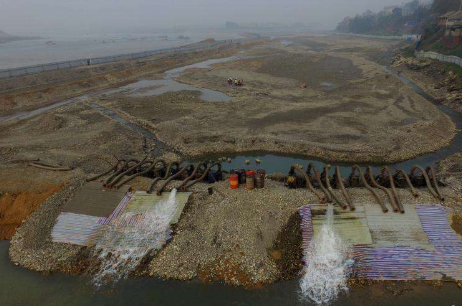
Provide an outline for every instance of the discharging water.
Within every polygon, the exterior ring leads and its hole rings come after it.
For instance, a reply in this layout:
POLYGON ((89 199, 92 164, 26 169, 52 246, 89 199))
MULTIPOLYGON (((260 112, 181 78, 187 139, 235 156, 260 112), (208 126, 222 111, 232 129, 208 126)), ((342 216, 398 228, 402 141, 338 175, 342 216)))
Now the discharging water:
POLYGON ((353 263, 352 260, 348 259, 349 249, 345 243, 335 231, 333 224, 334 218, 333 205, 329 204, 326 215, 326 220, 319 233, 315 234, 314 238, 305 254, 306 265, 303 270, 303 275, 300 284, 300 293, 302 300, 311 301, 319 305, 324 305, 329 303, 336 299, 341 292, 347 292, 347 281, 349 266, 353 263))
POLYGON ((94 249, 96 265, 96 272, 93 277, 93 283, 98 287, 109 284, 113 284, 127 277, 136 270, 143 260, 154 251, 161 249, 168 239, 170 235, 170 224, 176 211, 178 204, 176 197, 176 189, 174 189, 167 200, 161 201, 154 206, 152 210, 144 213, 132 212, 127 212, 123 214, 106 230, 102 238, 96 245, 94 249))

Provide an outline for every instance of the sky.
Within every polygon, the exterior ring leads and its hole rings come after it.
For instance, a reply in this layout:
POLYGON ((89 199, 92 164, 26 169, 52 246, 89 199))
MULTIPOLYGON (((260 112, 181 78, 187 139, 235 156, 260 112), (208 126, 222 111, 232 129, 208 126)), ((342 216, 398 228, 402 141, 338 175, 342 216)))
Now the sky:
POLYGON ((101 33, 143 28, 206 27, 223 26, 227 20, 242 23, 266 23, 275 22, 285 24, 292 24, 297 22, 321 24, 323 29, 333 29, 346 16, 353 16, 366 10, 378 11, 385 6, 390 5, 401 4, 404 0, 0 0, 0 29, 10 34, 23 35, 38 35, 51 32, 66 32, 81 33, 96 32, 101 33))

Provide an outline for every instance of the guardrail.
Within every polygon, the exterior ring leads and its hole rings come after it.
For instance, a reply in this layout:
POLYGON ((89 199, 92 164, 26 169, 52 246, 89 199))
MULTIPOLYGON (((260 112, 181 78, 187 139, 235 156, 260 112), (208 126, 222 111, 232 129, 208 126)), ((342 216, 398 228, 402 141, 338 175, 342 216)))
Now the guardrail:
POLYGON ((81 59, 51 63, 31 66, 9 69, 0 70, 0 79, 2 79, 51 71, 90 65, 102 64, 127 60, 133 60, 150 57, 150 56, 177 52, 191 51, 208 48, 224 44, 235 43, 245 40, 246 39, 235 39, 233 40, 222 40, 211 43, 163 49, 126 54, 93 58, 81 59))
POLYGON ((413 34, 411 35, 392 36, 382 35, 368 35, 349 33, 335 33, 338 35, 348 35, 363 38, 383 39, 390 40, 402 40, 413 41, 417 41, 420 39, 420 35, 413 34))
POLYGON ((437 60, 443 62, 455 64, 459 66, 460 67, 462 67, 462 59, 456 56, 446 55, 444 55, 434 52, 415 51, 415 57, 418 58, 428 58, 437 60))

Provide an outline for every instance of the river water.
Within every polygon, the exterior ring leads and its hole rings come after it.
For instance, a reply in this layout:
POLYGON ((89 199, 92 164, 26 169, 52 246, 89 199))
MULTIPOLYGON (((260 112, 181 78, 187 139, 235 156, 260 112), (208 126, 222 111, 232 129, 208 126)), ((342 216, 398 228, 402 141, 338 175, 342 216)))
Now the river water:
POLYGON ((0 70, 55 62, 115 55, 155 50, 182 46, 195 43, 209 38, 213 38, 217 40, 243 38, 239 34, 225 31, 191 31, 193 30, 179 33, 131 33, 99 35, 67 35, 53 33, 42 39, 18 41, 0 44, 0 70), (177 39, 181 35, 190 38, 189 40, 177 39))
MULTIPOLYGON (((131 278, 121 281, 112 289, 108 291, 95 291, 89 278, 56 274, 45 276, 13 265, 8 258, 9 242, 0 240, 0 306, 11 306, 15 305, 28 306, 44 305, 51 306, 86 306, 103 305, 120 306, 135 305, 218 305, 222 306, 251 305, 310 305, 299 300, 299 284, 297 280, 265 286, 261 289, 249 290, 227 286, 220 284, 205 284, 198 281, 185 282, 173 281, 165 281, 149 278, 131 278)), ((407 286, 413 290, 400 296, 395 296, 389 293, 384 293, 382 285, 358 289, 351 289, 348 295, 342 297, 331 305, 384 305, 409 306, 413 305, 426 306, 436 306, 461 305, 462 297, 462 291, 454 284, 448 284, 440 289, 435 287, 423 285, 407 286)))

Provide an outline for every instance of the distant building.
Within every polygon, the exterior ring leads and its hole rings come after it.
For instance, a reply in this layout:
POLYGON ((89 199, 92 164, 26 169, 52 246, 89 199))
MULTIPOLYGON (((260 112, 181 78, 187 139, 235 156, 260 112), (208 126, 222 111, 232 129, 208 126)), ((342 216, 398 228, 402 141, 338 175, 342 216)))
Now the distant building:
POLYGON ((446 27, 446 24, 449 16, 455 13, 454 11, 450 12, 449 12, 440 16, 438 20, 438 25, 444 27, 446 27))
POLYGON ((448 13, 439 17, 439 24, 442 25, 445 21, 445 28, 446 26, 445 34, 444 38, 447 44, 454 45, 462 43, 462 10, 454 12, 448 13))

